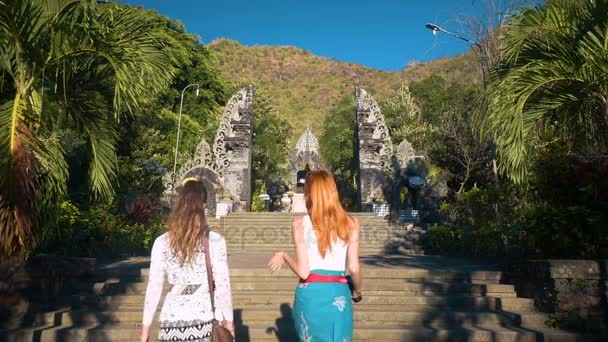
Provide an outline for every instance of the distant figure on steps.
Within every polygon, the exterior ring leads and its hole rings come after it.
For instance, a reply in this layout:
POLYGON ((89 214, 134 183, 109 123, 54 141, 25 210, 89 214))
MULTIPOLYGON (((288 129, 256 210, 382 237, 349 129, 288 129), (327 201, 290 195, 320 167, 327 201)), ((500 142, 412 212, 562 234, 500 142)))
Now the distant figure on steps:
POLYGON ((205 224, 205 208, 207 195, 203 183, 195 178, 187 178, 178 189, 176 205, 168 219, 168 232, 162 235, 155 240, 152 250, 148 285, 146 290, 141 341, 145 342, 149 340, 151 326, 162 292, 165 276, 172 287, 166 297, 160 313, 159 341, 210 341, 211 327, 214 318, 234 334, 232 299, 227 258, 226 240, 219 234, 208 230, 205 224), (205 253, 209 253, 213 278, 215 283, 214 303, 216 309, 214 314, 212 309, 205 253), (204 246, 209 246, 209 252, 204 246))
POLYGON ((326 170, 312 171, 307 174, 304 189, 305 202, 308 215, 295 218, 292 222, 292 227, 296 250, 296 259, 283 252, 277 252, 270 260, 268 265, 271 271, 278 271, 285 262, 300 279, 300 283, 296 288, 293 317, 299 341, 327 341, 338 342, 353 341, 353 322, 352 301, 361 299, 362 280, 359 263, 359 224, 357 220, 346 213, 340 203, 337 189, 333 176, 326 170), (345 273, 347 261, 354 288, 351 294, 345 273))

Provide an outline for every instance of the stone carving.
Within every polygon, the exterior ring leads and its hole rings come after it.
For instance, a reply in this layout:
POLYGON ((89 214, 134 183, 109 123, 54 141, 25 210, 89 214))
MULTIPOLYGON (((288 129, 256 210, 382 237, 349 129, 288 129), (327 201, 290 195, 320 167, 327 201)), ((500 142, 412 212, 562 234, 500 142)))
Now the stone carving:
POLYGON ((209 144, 203 139, 199 144, 196 149, 193 157, 180 167, 175 176, 176 181, 173 185, 173 178, 171 173, 167 172, 163 177, 163 183, 164 183, 166 192, 172 193, 175 187, 181 183, 183 179, 187 178, 192 171, 198 169, 207 169, 217 174, 220 174, 219 169, 215 161, 215 158, 209 144))
POLYGON ((222 168, 220 172, 234 164, 247 163, 248 157, 245 150, 248 150, 251 146, 251 122, 253 113, 252 109, 253 95, 253 87, 251 84, 249 87, 243 88, 230 98, 226 105, 221 118, 220 123, 214 142, 214 150, 217 164, 222 168))
POLYGON ((416 157, 414 149, 408 141, 404 139, 399 145, 396 156, 397 156, 398 165, 399 169, 403 169, 407 167, 411 162, 415 161, 416 157))
POLYGON ((234 210, 249 209, 251 200, 251 169, 252 149, 253 85, 251 85, 240 90, 230 98, 222 114, 219 127, 214 141, 213 148, 204 140, 199 143, 192 158, 182 165, 175 176, 175 185, 173 181, 173 175, 169 173, 164 175, 163 180, 167 194, 172 195, 176 186, 180 184, 187 177, 197 176, 202 179, 208 192, 208 210, 211 215, 215 215, 216 202, 222 199, 224 193, 228 194, 234 203, 234 210))
POLYGON ((391 169, 390 160, 393 154, 393 147, 391 138, 383 116, 377 102, 363 89, 356 87, 356 94, 357 120, 358 129, 359 147, 361 152, 360 157, 360 163, 375 168, 379 168, 389 173, 391 169))
POLYGON ((290 181, 290 188, 294 188, 297 183, 297 174, 304 165, 309 165, 311 170, 317 170, 321 168, 321 160, 318 141, 309 125, 299 138, 295 146, 290 153, 290 164, 291 168, 290 181))
POLYGON ((372 200, 378 197, 376 193, 378 188, 384 193, 383 198, 391 198, 389 196, 394 157, 392 141, 387 127, 380 109, 375 100, 364 90, 357 86, 355 91, 356 99, 356 131, 358 142, 357 158, 359 173, 358 177, 359 183, 358 196, 361 210, 368 210, 372 200))

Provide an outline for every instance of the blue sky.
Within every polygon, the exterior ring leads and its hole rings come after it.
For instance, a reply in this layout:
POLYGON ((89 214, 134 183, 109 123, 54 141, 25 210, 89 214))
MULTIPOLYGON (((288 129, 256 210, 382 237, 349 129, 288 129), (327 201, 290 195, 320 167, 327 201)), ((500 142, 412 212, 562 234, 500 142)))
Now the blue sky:
MULTIPOLYGON (((129 4, 142 6, 183 22, 189 32, 196 34, 206 43, 218 38, 225 37, 236 40, 245 45, 289 45, 311 50, 314 54, 385 70, 400 70, 411 60, 424 61, 454 55, 468 50, 469 46, 464 42, 444 34, 433 35, 431 31, 424 27, 425 23, 432 22, 452 32, 465 33, 462 21, 468 17, 478 16, 484 13, 483 0, 298 0, 139 0, 127 0, 129 4)), ((499 4, 506 1, 494 0, 499 4)))

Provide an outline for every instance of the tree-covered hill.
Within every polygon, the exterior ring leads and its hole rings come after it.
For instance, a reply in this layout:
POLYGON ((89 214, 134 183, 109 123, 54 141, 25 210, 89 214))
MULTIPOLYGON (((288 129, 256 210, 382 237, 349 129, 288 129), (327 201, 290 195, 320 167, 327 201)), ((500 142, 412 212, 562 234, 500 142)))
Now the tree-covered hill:
POLYGON ((294 128, 294 134, 299 135, 309 123, 319 135, 324 117, 329 110, 343 94, 354 91, 354 87, 357 83, 369 91, 377 98, 385 98, 394 94, 401 84, 423 79, 433 74, 441 76, 448 81, 460 81, 464 83, 478 82, 481 78, 478 62, 471 53, 409 66, 400 71, 383 71, 351 63, 337 61, 329 58, 316 56, 308 50, 287 46, 245 46, 236 41, 227 39, 220 39, 209 43, 209 47, 219 58, 224 76, 239 83, 252 82, 263 85, 272 97, 276 110, 287 117, 294 128))

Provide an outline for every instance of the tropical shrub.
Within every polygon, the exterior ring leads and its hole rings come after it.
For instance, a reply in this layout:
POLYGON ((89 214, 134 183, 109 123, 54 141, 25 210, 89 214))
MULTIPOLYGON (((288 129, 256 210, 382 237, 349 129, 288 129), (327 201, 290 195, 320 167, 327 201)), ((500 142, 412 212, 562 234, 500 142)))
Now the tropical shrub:
POLYGON ((128 224, 124 218, 112 212, 110 205, 101 205, 84 210, 80 210, 74 205, 68 201, 64 201, 59 206, 57 214, 57 222, 44 228, 45 236, 40 239, 40 244, 35 251, 35 254, 49 254, 65 256, 90 257, 110 257, 124 255, 131 255, 146 254, 156 237, 164 232, 164 216, 160 215, 154 218, 148 224, 136 223, 128 224))
POLYGON ((579 206, 563 208, 548 206, 531 207, 516 210, 516 219, 511 223, 496 225, 484 225, 438 226, 430 228, 427 233, 429 247, 433 253, 451 255, 520 258, 594 258, 605 257, 608 240, 605 233, 605 228, 608 224, 608 215, 604 212, 579 206))

